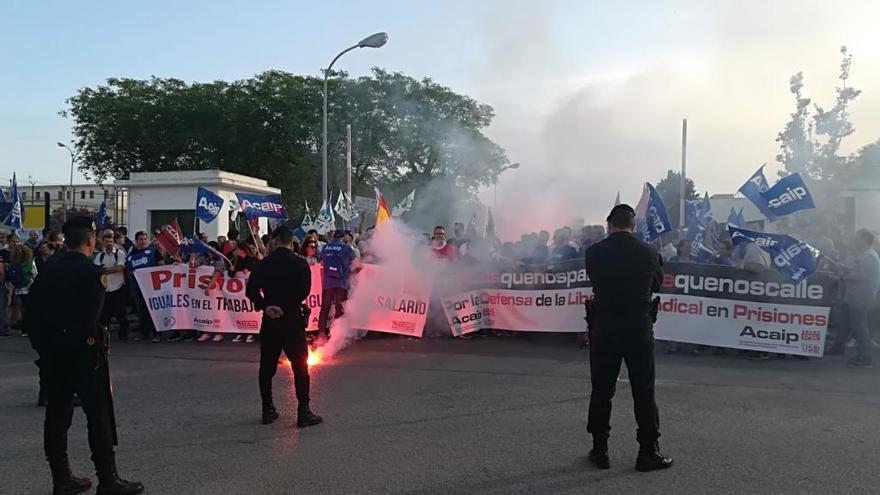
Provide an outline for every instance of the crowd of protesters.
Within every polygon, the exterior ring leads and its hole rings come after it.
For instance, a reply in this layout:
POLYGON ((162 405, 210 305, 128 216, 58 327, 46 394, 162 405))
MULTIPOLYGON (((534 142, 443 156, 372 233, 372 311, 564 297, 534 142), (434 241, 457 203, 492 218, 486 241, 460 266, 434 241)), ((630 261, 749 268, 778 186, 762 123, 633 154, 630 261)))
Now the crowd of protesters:
MULTIPOLYGON (((239 231, 233 230, 213 241, 200 234, 198 238, 213 248, 214 253, 193 254, 182 258, 168 254, 154 238, 158 233, 137 232, 132 241, 124 227, 101 231, 93 260, 107 274, 107 294, 101 321, 109 327, 115 321, 119 341, 127 341, 131 335, 134 340, 221 342, 227 334, 184 330, 159 333, 155 329, 134 275, 140 269, 183 262, 193 267, 208 266, 214 270, 214 278, 252 270, 272 241, 269 237, 240 239, 239 231), (136 316, 136 332, 130 332, 129 311, 136 316)), ((880 346, 880 335, 873 335, 869 329, 880 328, 880 308, 877 303, 880 286, 880 239, 873 233, 862 229, 850 243, 841 235, 835 240, 808 226, 797 232, 790 231, 821 251, 820 270, 829 272, 841 283, 829 330, 836 335, 830 353, 842 353, 845 345, 859 349, 855 364, 870 365, 870 347, 880 346)), ((568 227, 524 234, 516 242, 498 239, 491 224, 482 232, 472 224, 455 223, 450 234, 440 224, 429 234, 423 234, 421 245, 437 259, 463 264, 492 263, 517 266, 549 264, 582 258, 588 247, 606 237, 605 227, 596 225, 575 229, 568 227)), ((324 267, 324 290, 318 324, 322 335, 328 335, 327 323, 331 312, 342 316, 349 289, 349 276, 363 263, 382 263, 372 246, 374 228, 359 232, 329 231, 325 236, 310 230, 293 248, 312 265, 322 263, 324 267)), ((44 238, 32 231, 25 241, 14 234, 0 234, 0 314, 0 336, 8 336, 10 329, 20 329, 22 308, 34 279, 55 253, 63 249, 63 236, 49 231, 44 238)), ((727 232, 719 229, 711 250, 686 239, 659 246, 665 262, 716 264, 756 272, 773 270, 769 254, 752 242, 735 248, 727 232)), ((708 351, 723 355, 724 349, 693 345, 668 343, 667 352, 685 352, 698 355, 708 351)), ((233 335, 232 342, 254 342, 255 335, 233 335)), ((770 359, 769 353, 747 352, 752 359, 770 359)), ((510 332, 493 332, 499 336, 510 332)))

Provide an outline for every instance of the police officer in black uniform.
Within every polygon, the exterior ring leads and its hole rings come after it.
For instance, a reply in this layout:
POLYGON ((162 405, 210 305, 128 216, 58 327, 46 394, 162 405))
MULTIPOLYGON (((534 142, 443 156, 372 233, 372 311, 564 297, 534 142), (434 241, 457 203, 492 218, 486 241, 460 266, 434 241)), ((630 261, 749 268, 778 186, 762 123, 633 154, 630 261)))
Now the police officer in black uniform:
POLYGON ((635 212, 629 205, 621 204, 613 208, 607 219, 610 235, 604 240, 590 247, 585 256, 587 273, 592 283, 594 296, 588 308, 588 323, 590 327, 590 364, 592 388, 589 407, 588 432, 592 434, 593 447, 589 455, 589 460, 601 469, 609 469, 608 442, 612 402, 622 360, 626 362, 633 398, 637 427, 637 439, 640 445, 636 466, 638 471, 651 471, 670 467, 674 461, 659 451, 659 415, 654 393, 655 375, 653 327, 659 299, 652 299, 652 293, 659 290, 663 275, 661 258, 654 247, 639 240, 633 234, 635 223, 635 212))
POLYGON ((280 417, 273 403, 272 380, 276 372, 279 359, 282 349, 289 359, 294 375, 295 390, 298 403, 297 426, 302 428, 322 423, 322 418, 311 411, 309 405, 309 394, 308 347, 306 337, 306 317, 303 311, 303 301, 308 297, 311 287, 311 271, 307 261, 293 251, 293 233, 287 226, 281 226, 274 231, 274 249, 265 259, 258 263, 250 275, 246 289, 246 295, 263 314, 260 336, 260 354, 259 385, 262 402, 262 423, 268 425, 280 417))
POLYGON ((90 490, 91 480, 72 476, 67 455, 67 432, 72 423, 74 394, 80 398, 87 418, 89 443, 99 482, 97 494, 136 494, 143 491, 143 484, 122 480, 117 473, 113 448, 116 443, 115 421, 110 384, 107 354, 108 337, 99 322, 106 286, 106 278, 88 258, 94 251, 96 240, 94 219, 86 217, 74 217, 63 225, 66 249, 55 262, 48 264, 34 282, 28 304, 27 323, 32 342, 40 357, 41 367, 47 375, 47 404, 44 428, 44 449, 53 477, 53 494, 75 494, 90 490))

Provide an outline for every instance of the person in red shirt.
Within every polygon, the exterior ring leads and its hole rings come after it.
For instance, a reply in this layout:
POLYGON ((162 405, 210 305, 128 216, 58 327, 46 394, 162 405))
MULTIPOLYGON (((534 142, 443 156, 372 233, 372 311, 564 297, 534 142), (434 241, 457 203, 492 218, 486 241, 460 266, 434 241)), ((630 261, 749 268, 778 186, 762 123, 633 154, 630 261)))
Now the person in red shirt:
POLYGON ((459 251, 454 245, 447 243, 445 227, 439 225, 434 228, 431 246, 431 251, 435 257, 452 262, 459 260, 459 251))

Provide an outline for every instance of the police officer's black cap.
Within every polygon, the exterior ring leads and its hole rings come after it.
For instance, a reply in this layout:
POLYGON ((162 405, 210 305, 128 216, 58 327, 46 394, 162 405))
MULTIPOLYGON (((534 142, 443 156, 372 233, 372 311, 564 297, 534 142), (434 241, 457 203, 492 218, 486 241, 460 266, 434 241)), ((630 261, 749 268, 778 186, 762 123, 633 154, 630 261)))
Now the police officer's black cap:
POLYGON ((626 204, 618 204, 613 207, 607 218, 608 222, 613 217, 618 215, 618 212, 623 212, 629 215, 634 218, 636 214, 634 210, 630 205, 626 204))
POLYGON ((272 237, 273 239, 278 237, 282 235, 288 236, 292 235, 292 231, 291 230, 288 226, 284 225, 279 225, 272 233, 272 237))
POLYGON ((73 232, 77 231, 81 231, 93 233, 97 231, 97 226, 94 217, 82 215, 70 218, 63 224, 62 231, 65 235, 69 235, 73 232))

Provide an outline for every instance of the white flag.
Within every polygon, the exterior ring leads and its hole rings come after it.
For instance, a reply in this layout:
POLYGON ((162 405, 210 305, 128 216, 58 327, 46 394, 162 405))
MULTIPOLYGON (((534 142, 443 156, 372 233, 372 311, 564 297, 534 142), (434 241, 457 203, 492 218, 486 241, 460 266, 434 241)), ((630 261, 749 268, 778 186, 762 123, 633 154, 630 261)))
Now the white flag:
POLYGON ((415 189, 412 192, 400 201, 397 205, 393 207, 392 212, 392 217, 398 217, 412 209, 414 202, 415 189))
POLYGON ((303 231, 308 232, 314 228, 314 224, 307 201, 305 201, 305 214, 301 223, 300 227, 303 231))
POLYGON ((318 214, 313 227, 320 235, 327 235, 328 230, 335 229, 335 218, 332 207, 330 205, 330 200, 323 202, 321 209, 318 214))
POLYGON ((342 219, 348 222, 358 217, 358 213, 350 199, 345 193, 340 191, 335 207, 335 211, 339 214, 342 219))

